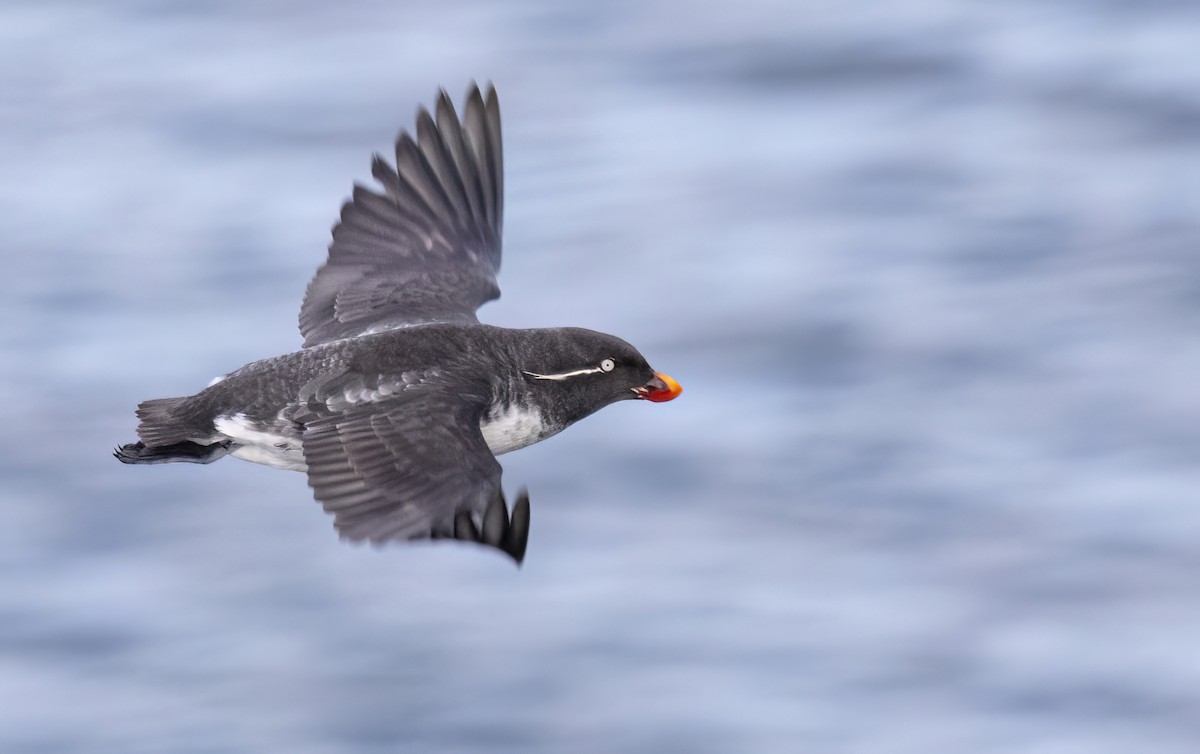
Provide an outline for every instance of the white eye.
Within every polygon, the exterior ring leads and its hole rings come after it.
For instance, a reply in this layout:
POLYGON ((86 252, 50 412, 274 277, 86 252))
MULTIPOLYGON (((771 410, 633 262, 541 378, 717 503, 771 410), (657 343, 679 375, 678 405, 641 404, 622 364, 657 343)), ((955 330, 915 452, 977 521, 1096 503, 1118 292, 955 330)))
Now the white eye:
POLYGON ((600 362, 600 369, 605 372, 611 372, 615 367, 614 361, 611 359, 605 359, 600 362))

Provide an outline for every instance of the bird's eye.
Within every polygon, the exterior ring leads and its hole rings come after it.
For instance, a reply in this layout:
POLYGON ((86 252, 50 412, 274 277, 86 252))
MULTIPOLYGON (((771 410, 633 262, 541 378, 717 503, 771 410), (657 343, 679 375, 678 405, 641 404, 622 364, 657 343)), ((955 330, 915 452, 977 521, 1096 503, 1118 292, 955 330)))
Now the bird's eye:
POLYGON ((611 359, 605 359, 600 362, 600 369, 605 372, 611 372, 615 367, 615 362, 611 359))

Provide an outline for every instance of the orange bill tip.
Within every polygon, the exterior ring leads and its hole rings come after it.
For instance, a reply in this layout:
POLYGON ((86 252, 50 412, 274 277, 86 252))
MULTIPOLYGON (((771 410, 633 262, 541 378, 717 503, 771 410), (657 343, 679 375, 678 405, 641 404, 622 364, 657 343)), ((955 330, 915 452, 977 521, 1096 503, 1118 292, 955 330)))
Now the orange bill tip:
POLYGON ((650 401, 655 402, 664 402, 669 401, 679 396, 683 390, 679 383, 667 374, 659 372, 655 372, 655 376, 666 387, 661 389, 651 390, 646 394, 645 398, 650 401))

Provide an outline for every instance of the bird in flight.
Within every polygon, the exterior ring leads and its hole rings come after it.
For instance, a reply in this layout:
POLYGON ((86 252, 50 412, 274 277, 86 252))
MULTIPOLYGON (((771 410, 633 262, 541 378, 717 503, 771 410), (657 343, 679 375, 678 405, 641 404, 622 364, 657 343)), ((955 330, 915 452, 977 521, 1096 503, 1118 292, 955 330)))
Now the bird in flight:
POLYGON ((376 544, 417 539, 459 539, 495 547, 520 564, 526 551, 530 519, 528 494, 522 490, 510 513, 502 492, 499 456, 545 439, 609 404, 631 398, 664 403, 683 391, 674 379, 651 368, 637 349, 618 337, 581 328, 506 329, 479 323, 475 310, 501 295, 496 280, 501 261, 503 166, 499 103, 494 89, 470 87, 461 121, 444 89, 433 113, 419 109, 415 137, 402 131, 395 144, 395 167, 375 154, 371 172, 383 190, 356 185, 333 230, 327 260, 310 282, 299 315, 302 350, 254 362, 213 380, 208 387, 192 396, 147 400, 137 407, 139 441, 117 447, 114 457, 127 464, 210 463, 226 456, 304 473, 342 538, 376 544))

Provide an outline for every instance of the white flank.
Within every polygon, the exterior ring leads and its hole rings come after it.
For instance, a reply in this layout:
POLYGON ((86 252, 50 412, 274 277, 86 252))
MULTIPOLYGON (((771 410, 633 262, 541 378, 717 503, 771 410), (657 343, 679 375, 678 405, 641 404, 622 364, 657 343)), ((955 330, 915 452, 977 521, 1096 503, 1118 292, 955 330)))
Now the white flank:
POLYGON ((535 409, 522 409, 513 404, 506 410, 494 410, 485 415, 479 425, 486 443, 493 454, 498 455, 528 446, 552 434, 543 422, 541 414, 535 409))
POLYGON ((221 382, 226 379, 227 375, 218 375, 211 380, 206 387, 211 387, 221 382))
POLYGON ((307 467, 299 441, 257 428, 254 423, 241 413, 230 416, 220 416, 215 419, 214 425, 218 433, 228 439, 232 439, 237 446, 231 453, 235 457, 251 462, 288 470, 306 471, 307 467))

